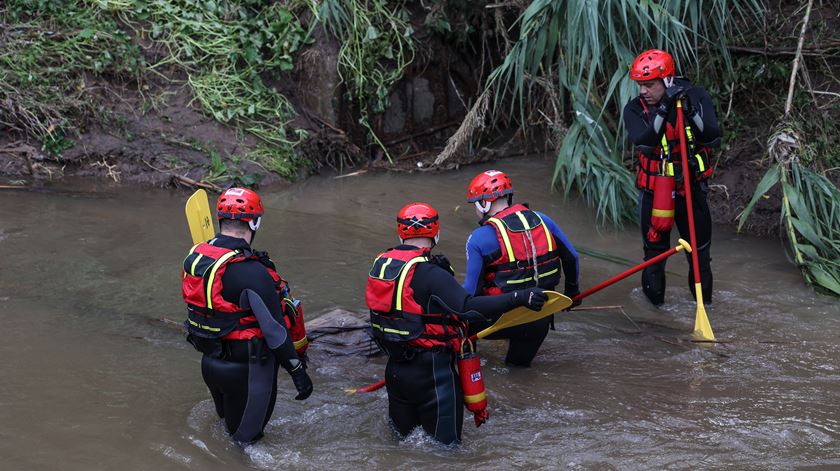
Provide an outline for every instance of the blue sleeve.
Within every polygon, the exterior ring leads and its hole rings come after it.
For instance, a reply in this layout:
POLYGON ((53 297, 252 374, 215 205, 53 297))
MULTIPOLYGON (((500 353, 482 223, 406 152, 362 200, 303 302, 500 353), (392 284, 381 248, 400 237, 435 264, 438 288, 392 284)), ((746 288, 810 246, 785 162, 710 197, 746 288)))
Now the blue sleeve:
POLYGON ((484 261, 484 256, 489 254, 499 249, 495 231, 492 227, 487 226, 483 226, 473 231, 467 240, 466 245, 466 275, 462 286, 467 293, 473 296, 479 295, 481 288, 481 281, 483 277, 484 261))
POLYGON ((569 240, 556 223, 550 218, 543 213, 537 212, 543 220, 554 237, 558 245, 557 250, 561 259, 563 271, 565 276, 565 287, 564 292, 566 295, 579 293, 579 258, 578 254, 569 240))

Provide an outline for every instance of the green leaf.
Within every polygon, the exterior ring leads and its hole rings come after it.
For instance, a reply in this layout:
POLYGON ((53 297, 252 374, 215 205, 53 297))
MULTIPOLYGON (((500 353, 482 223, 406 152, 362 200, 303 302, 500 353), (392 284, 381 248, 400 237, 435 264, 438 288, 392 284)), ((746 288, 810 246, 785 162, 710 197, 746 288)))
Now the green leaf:
POLYGON ((814 279, 818 285, 828 290, 832 291, 835 295, 840 296, 840 278, 836 275, 832 275, 824 270, 818 264, 809 264, 808 268, 814 279))
POLYGON ((755 204, 764 194, 780 181, 781 177, 781 166, 777 164, 770 167, 762 179, 757 186, 752 198, 742 213, 739 220, 738 229, 739 232, 752 211, 755 204))
POLYGON ((372 26, 368 26, 366 33, 365 40, 368 41, 372 41, 380 37, 380 33, 377 28, 371 25, 372 26))

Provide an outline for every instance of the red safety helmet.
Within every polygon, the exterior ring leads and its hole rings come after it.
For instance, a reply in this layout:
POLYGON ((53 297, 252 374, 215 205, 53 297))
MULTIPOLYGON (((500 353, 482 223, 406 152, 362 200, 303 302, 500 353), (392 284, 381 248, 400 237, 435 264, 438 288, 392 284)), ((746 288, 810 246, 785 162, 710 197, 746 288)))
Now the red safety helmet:
POLYGON ((471 182, 468 187, 467 194, 467 201, 475 203, 479 210, 486 213, 489 209, 491 202, 503 196, 508 195, 513 193, 513 188, 509 177, 503 172, 496 170, 488 170, 477 175, 471 182))
POLYGON ((249 223, 255 231, 258 224, 259 219, 264 213, 264 207, 258 195, 252 190, 245 188, 238 188, 234 187, 227 190, 220 195, 217 204, 217 219, 231 219, 244 221, 249 223))
POLYGON ((419 202, 414 202, 403 207, 399 212, 397 216, 397 233, 402 240, 419 237, 426 237, 436 239, 439 233, 440 225, 437 211, 431 206, 425 203, 419 202))
POLYGON ((639 54, 634 61, 630 68, 630 78, 635 81, 643 81, 655 79, 666 79, 675 75, 675 65, 673 57, 668 53, 659 49, 650 49, 639 54))

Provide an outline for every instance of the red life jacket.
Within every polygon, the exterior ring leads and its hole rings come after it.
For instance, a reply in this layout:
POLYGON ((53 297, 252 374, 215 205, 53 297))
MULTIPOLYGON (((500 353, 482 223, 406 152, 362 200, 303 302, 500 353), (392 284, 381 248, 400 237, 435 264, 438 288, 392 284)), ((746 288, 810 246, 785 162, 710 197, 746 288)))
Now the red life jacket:
POLYGON ((378 339, 390 342, 406 342, 411 346, 424 349, 441 348, 452 350, 460 348, 460 331, 464 327, 455 314, 449 313, 429 313, 415 301, 413 291, 410 285, 417 264, 429 262, 429 248, 406 250, 391 249, 379 255, 375 260, 368 276, 366 290, 366 304, 370 310, 371 324, 374 336, 378 339))
POLYGON ((268 257, 260 257, 248 251, 233 250, 206 243, 200 243, 193 247, 184 261, 182 277, 182 294, 188 310, 188 318, 186 325, 190 333, 205 338, 221 338, 231 340, 245 340, 264 336, 256 318, 250 310, 243 310, 236 304, 226 301, 222 296, 223 289, 222 278, 229 264, 250 260, 261 261, 274 281, 284 309, 285 324, 289 331, 298 353, 302 354, 308 345, 300 302, 289 297, 288 285, 279 275, 268 257))
MULTIPOLYGON (((656 175, 682 177, 680 142, 679 134, 674 126, 666 121, 665 126, 665 132, 662 137, 660 146, 655 147, 651 156, 639 151, 639 165, 636 178, 636 185, 640 189, 655 191, 656 175)), ((706 180, 712 176, 713 168, 710 161, 712 152, 712 148, 697 146, 690 123, 686 122, 685 126, 686 142, 688 151, 693 157, 688 157, 695 159, 698 171, 696 177, 698 181, 706 180)), ((639 99, 645 112, 649 115, 649 111, 643 100, 639 99)), ((681 184, 677 186, 680 194, 684 191, 681 184)))
POLYGON ((552 289, 559 283, 561 263, 557 249, 557 243, 539 214, 520 204, 516 204, 501 211, 484 221, 483 225, 491 225, 495 229, 501 252, 498 258, 485 265, 483 295, 495 295, 520 289, 534 287, 552 289))

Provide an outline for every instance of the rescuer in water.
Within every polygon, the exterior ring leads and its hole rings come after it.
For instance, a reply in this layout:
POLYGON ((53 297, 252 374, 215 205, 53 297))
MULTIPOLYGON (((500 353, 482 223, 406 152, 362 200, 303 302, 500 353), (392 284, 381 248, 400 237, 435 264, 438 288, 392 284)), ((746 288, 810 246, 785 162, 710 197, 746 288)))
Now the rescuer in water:
MULTIPOLYGON (((685 118, 685 133, 689 155, 687 160, 690 172, 698 260, 704 304, 711 303, 713 282, 710 253, 712 222, 707 200, 708 181, 713 171, 711 156, 714 148, 719 147, 721 132, 711 98, 706 90, 681 77, 675 77, 675 64, 671 55, 662 50, 652 49, 640 54, 631 65, 630 78, 639 84, 640 94, 625 106, 623 116, 626 130, 638 153, 638 165, 636 184, 640 191, 640 219, 645 261, 670 249, 670 231, 675 221, 681 237, 690 241, 680 149, 680 130, 676 130, 676 103, 681 100, 685 118)), ((664 303, 666 279, 664 261, 643 270, 642 287, 645 294, 655 306, 664 303)), ((695 283, 691 254, 687 253, 689 288, 693 294, 695 283)))
MULTIPOLYGON (((475 205, 480 227, 473 231, 466 243, 467 269, 463 287, 469 293, 475 295, 496 295, 526 288, 536 287, 553 291, 561 279, 561 273, 565 275, 563 294, 571 298, 579 294, 579 260, 577 252, 557 224, 545 214, 530 209, 526 204, 513 204, 513 187, 508 176, 499 170, 488 170, 477 175, 468 186, 467 201, 475 205)), ((505 360, 507 364, 525 367, 530 366, 549 330, 554 317, 548 316, 533 322, 505 329, 488 337, 490 339, 510 339, 505 360)), ((572 305, 580 305, 580 300, 572 305)))
POLYGON ((245 188, 230 188, 218 198, 217 210, 220 232, 211 240, 198 244, 191 249, 183 263, 182 286, 183 297, 187 305, 188 319, 185 323, 188 330, 187 340, 202 354, 202 376, 211 394, 218 414, 235 441, 246 444, 259 440, 272 414, 276 400, 278 370, 281 365, 290 375, 297 390, 296 400, 304 400, 313 392, 313 385, 307 373, 303 357, 307 342, 300 301, 291 297, 288 284, 278 274, 267 253, 254 251, 250 245, 260 224, 264 209, 257 193, 245 188))

